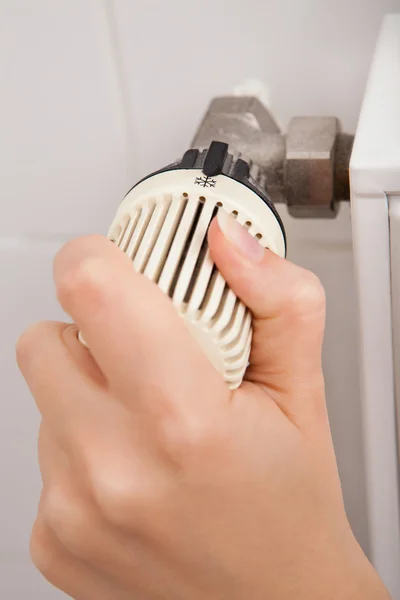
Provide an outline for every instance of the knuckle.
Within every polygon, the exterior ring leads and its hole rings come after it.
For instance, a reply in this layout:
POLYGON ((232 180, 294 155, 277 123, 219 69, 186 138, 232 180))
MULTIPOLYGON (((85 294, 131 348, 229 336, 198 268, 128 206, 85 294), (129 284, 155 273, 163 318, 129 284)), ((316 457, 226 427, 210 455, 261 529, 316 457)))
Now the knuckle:
POLYGON ((37 569, 46 579, 51 580, 54 570, 57 566, 58 562, 57 552, 49 536, 46 534, 38 520, 35 523, 30 540, 30 554, 32 562, 37 569))
POLYGON ((175 424, 169 427, 164 427, 161 436, 161 446, 164 452, 172 462, 181 467, 185 467, 192 468, 194 464, 209 464, 209 460, 214 460, 216 455, 228 443, 229 437, 226 430, 217 419, 212 420, 194 419, 191 423, 184 426, 181 424, 175 424))
POLYGON ((105 519, 112 524, 124 526, 133 522, 139 507, 139 487, 132 471, 122 471, 116 472, 112 469, 103 467, 91 473, 91 483, 92 493, 96 504, 100 512, 105 519))
POLYGON ((76 555, 85 558, 89 554, 88 539, 88 525, 89 521, 87 512, 82 501, 72 497, 72 494, 59 486, 52 486, 44 496, 43 507, 44 520, 60 542, 67 550, 76 555))
POLYGON ((73 306, 84 301, 93 306, 97 306, 103 302, 110 287, 110 275, 109 271, 101 258, 97 257, 84 258, 68 269, 64 273, 57 282, 57 292, 59 300, 63 306, 73 306))
POLYGON ((21 334, 16 344, 16 354, 17 362, 21 370, 24 370, 26 366, 30 363, 35 354, 35 350, 38 346, 38 342, 42 339, 43 330, 47 323, 38 323, 31 326, 21 334))
POLYGON ((111 464, 105 468, 104 464, 90 475, 92 497, 97 508, 103 519, 115 527, 135 533, 149 531, 155 523, 166 498, 168 481, 164 470, 158 470, 145 462, 134 465, 129 461, 115 469, 111 464))
POLYGON ((306 272, 293 286, 292 293, 290 297, 289 307, 292 315, 300 317, 316 316, 325 313, 325 292, 322 284, 318 277, 311 272, 306 272))

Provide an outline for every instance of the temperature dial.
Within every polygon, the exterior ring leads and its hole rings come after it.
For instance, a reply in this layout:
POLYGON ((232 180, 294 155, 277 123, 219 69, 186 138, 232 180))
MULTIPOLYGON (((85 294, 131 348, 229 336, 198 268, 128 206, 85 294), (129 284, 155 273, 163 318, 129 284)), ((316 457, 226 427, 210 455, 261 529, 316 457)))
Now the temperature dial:
POLYGON ((111 225, 108 236, 130 259, 134 269, 156 283, 163 292, 170 297, 175 308, 186 324, 194 338, 204 351, 212 364, 221 374, 230 388, 235 389, 240 385, 249 362, 252 334, 252 317, 250 312, 229 287, 213 262, 208 246, 207 234, 210 223, 219 211, 227 211, 257 239, 261 245, 283 257, 287 254, 284 228, 277 212, 263 188, 251 178, 249 164, 242 159, 234 160, 228 149, 228 145, 221 142, 213 142, 207 150, 189 149, 182 159, 146 177, 136 184, 124 198, 111 225))

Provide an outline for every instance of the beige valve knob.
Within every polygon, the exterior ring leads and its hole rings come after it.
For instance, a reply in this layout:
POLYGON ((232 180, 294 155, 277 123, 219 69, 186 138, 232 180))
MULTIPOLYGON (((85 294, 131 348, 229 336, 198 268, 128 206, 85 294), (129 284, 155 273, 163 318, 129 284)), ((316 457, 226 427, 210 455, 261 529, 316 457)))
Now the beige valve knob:
POLYGON ((230 213, 265 247, 284 257, 286 252, 285 233, 279 217, 265 193, 249 178, 249 165, 241 160, 234 162, 226 144, 214 142, 207 151, 188 150, 182 160, 146 178, 133 187, 122 202, 109 230, 108 237, 131 259, 134 269, 156 283, 170 298, 192 334, 231 389, 237 388, 241 383, 248 364, 252 338, 251 313, 228 286, 212 261, 207 242, 208 227, 219 209, 230 213))

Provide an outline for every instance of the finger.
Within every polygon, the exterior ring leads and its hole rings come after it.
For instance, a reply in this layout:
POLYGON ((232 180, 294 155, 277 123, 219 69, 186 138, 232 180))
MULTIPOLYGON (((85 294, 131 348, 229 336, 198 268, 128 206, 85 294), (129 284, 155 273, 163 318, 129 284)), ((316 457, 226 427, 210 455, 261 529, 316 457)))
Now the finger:
MULTIPOLYGON (((128 473, 146 470, 148 466, 143 456, 149 457, 157 446, 159 436, 154 436, 154 429, 142 415, 132 415, 125 405, 109 393, 105 387, 102 376, 89 353, 78 341, 76 328, 60 323, 45 322, 34 326, 23 335, 18 345, 18 360, 42 416, 42 424, 39 439, 39 457, 42 475, 44 481, 56 472, 55 461, 60 469, 61 463, 72 468, 76 478, 82 477, 84 485, 95 485, 98 479, 103 481, 104 472, 110 473, 111 480, 118 479, 120 472, 128 473)), ((158 464, 159 457, 154 458, 158 464)))
MULTIPOLYGON (((92 497, 92 490, 88 483, 66 458, 65 454, 47 426, 42 424, 39 442, 39 459, 44 485, 40 502, 38 524, 45 528, 52 541, 72 558, 93 566, 102 572, 106 572, 111 578, 115 572, 108 567, 118 565, 117 557, 122 556, 125 571, 131 573, 135 565, 134 544, 127 548, 125 537, 107 523, 101 515, 92 497)), ((121 580, 121 570, 115 574, 121 580)))
POLYGON ((63 366, 68 369, 68 375, 78 374, 89 383, 104 388, 106 387, 106 379, 91 355, 78 340, 78 332, 76 325, 51 321, 43 321, 30 326, 19 338, 16 345, 16 354, 18 365, 23 375, 28 379, 32 377, 53 371, 60 359, 67 362, 63 366))
POLYGON ((258 242, 227 213, 220 211, 218 219, 212 223, 209 233, 209 242, 213 258, 224 277, 233 290, 252 311, 254 332, 252 350, 247 378, 272 390, 286 391, 296 394, 322 384, 321 356, 325 316, 325 301, 323 289, 317 278, 311 273, 281 258, 269 251, 265 251, 258 242))
POLYGON ((128 600, 132 595, 119 589, 103 575, 82 561, 77 559, 66 550, 58 541, 40 515, 34 524, 31 540, 31 554, 33 563, 49 583, 65 593, 72 598, 78 600, 108 600, 112 597, 121 600, 128 600))
POLYGON ((44 486, 48 485, 51 481, 55 473, 66 470, 69 464, 68 457, 64 450, 57 442, 49 427, 42 421, 39 431, 38 442, 38 457, 40 470, 42 481, 44 486))
POLYGON ((68 438, 71 431, 76 430, 93 429, 96 420, 95 415, 101 414, 109 401, 103 376, 87 350, 78 342, 76 326, 53 322, 45 322, 34 325, 23 334, 17 343, 17 360, 42 416, 56 434, 64 433, 64 438, 68 438))
POLYGON ((131 261, 114 245, 103 237, 87 237, 70 242, 56 257, 54 269, 57 291, 60 303, 81 329, 93 355, 113 389, 128 395, 131 402, 139 403, 145 399, 143 408, 150 410, 148 398, 152 398, 152 409, 160 391, 185 407, 196 403, 203 409, 213 389, 215 404, 216 389, 225 390, 221 379, 191 337, 168 297, 161 292, 155 284, 133 270, 131 261))
POLYGON ((88 566, 104 577, 133 592, 143 592, 143 597, 163 597, 169 588, 172 598, 174 589, 173 562, 159 552, 155 556, 153 539, 158 539, 158 532, 148 506, 143 506, 138 510, 134 511, 135 497, 131 498, 130 507, 131 515, 128 521, 119 524, 120 514, 110 522, 105 518, 102 511, 85 488, 74 470, 59 460, 60 449, 46 432, 42 448, 43 452, 51 451, 51 458, 46 457, 46 481, 40 503, 38 523, 44 526, 57 546, 72 559, 88 566), (149 573, 157 572, 157 578, 149 577, 149 573))
MULTIPOLYGON (((42 424, 39 441, 39 460, 44 483, 39 510, 40 518, 49 529, 52 535, 63 548, 74 557, 104 570, 110 565, 115 564, 115 558, 121 554, 121 545, 125 545, 118 531, 111 528, 102 516, 93 497, 93 492, 86 472, 80 473, 70 461, 46 425, 42 424)), ((132 554, 133 544, 126 557, 128 549, 124 548, 123 557, 129 560, 132 568, 135 562, 132 554)))

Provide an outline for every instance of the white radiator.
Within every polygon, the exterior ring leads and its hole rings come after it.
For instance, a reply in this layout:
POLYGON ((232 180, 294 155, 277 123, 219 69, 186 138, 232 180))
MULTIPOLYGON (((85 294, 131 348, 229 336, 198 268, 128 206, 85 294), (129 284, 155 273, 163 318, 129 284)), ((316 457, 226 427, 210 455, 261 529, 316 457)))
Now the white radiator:
POLYGON ((350 167, 352 197, 351 198, 356 276, 357 280, 361 331, 361 374, 370 542, 372 561, 389 588, 394 600, 400 600, 400 538, 399 461, 400 369, 400 15, 388 15, 384 21, 376 48, 361 112, 350 167))

